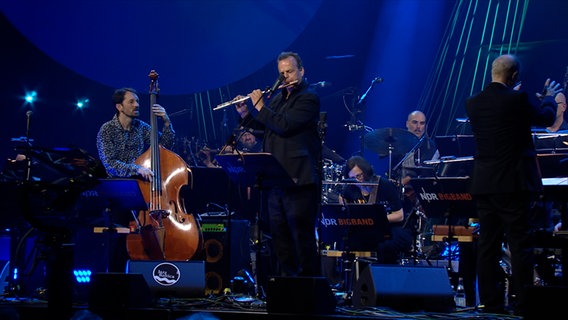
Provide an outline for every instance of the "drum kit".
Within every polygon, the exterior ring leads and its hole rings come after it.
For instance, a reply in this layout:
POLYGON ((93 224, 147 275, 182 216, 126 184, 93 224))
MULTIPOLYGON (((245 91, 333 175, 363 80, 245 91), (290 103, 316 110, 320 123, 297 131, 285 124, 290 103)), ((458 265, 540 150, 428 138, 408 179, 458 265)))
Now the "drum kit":
MULTIPOLYGON (((394 167, 395 169, 405 161, 420 144, 420 139, 411 132, 405 129, 397 128, 381 128, 366 132, 362 138, 365 148, 375 153, 381 158, 388 157, 389 163, 389 177, 392 177, 391 172, 393 165, 393 158, 400 162, 394 167)), ((345 160, 334 151, 324 145, 322 152, 324 158, 323 163, 322 205, 334 204, 339 203, 339 196, 343 187, 347 183, 344 179, 345 169, 345 160)), ((421 223, 416 232, 420 233, 424 232, 425 216, 421 211, 421 217, 416 221, 421 223)), ((414 246, 414 252, 418 254, 421 251, 422 243, 417 241, 414 246)), ((401 197, 407 197, 407 194, 401 185, 401 197)), ((416 239, 421 239, 420 235, 416 235, 416 239)))
MULTIPOLYGON (((397 128, 381 128, 370 131, 363 136, 364 146, 375 153, 381 158, 388 157, 389 163, 389 170, 388 175, 392 178, 393 159, 406 159, 411 151, 414 150, 420 141, 417 136, 405 129, 397 128)), ((323 158, 323 185, 322 204, 335 203, 337 199, 337 194, 339 190, 340 182, 343 178, 345 164, 345 159, 325 145, 322 150, 323 158)))

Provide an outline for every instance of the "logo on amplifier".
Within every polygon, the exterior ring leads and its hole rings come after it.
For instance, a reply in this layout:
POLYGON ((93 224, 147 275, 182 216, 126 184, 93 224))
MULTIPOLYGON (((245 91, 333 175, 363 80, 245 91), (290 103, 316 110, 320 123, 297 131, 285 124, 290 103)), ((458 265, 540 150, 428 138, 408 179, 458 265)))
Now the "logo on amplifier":
POLYGON ((176 283, 180 280, 180 275, 181 277, 180 271, 176 265, 168 262, 164 262, 155 266, 152 274, 155 281, 159 284, 163 286, 170 286, 176 283))

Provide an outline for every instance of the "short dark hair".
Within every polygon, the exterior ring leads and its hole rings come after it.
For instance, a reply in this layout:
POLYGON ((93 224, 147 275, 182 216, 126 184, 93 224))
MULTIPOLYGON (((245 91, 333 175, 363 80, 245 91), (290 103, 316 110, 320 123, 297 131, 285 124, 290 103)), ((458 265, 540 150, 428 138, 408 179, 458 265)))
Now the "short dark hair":
MULTIPOLYGON (((121 104, 124 100, 125 94, 128 92, 138 95, 137 91, 132 88, 126 87, 124 88, 116 89, 113 94, 112 96, 112 100, 114 104, 114 105, 119 104, 121 104)), ((118 115, 120 111, 116 110, 116 114, 118 115)))
POLYGON ((279 54, 277 61, 277 62, 285 59, 289 57, 293 57, 296 61, 298 69, 303 69, 303 65, 302 60, 298 53, 293 52, 289 51, 287 51, 279 54))
POLYGON ((114 104, 119 104, 123 102, 125 94, 128 92, 138 95, 137 91, 135 89, 126 87, 124 88, 116 89, 113 94, 112 96, 112 100, 114 104))

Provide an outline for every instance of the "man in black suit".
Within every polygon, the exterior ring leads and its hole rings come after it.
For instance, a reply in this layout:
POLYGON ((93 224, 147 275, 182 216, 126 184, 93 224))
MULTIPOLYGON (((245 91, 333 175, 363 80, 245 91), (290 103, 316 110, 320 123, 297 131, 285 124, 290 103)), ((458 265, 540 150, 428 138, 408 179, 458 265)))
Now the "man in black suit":
POLYGON ((304 68, 300 56, 293 52, 282 52, 278 57, 277 61, 280 77, 273 87, 278 92, 266 105, 265 94, 272 94, 269 89, 267 93, 257 89, 248 94, 253 107, 249 109, 246 103, 236 103, 236 109, 241 117, 241 127, 264 130, 263 151, 271 154, 283 167, 293 182, 291 186, 276 186, 269 189, 267 195, 267 207, 270 231, 278 265, 277 273, 281 276, 319 276, 321 273, 315 233, 316 218, 321 200, 321 157, 322 143, 319 135, 318 126, 320 111, 320 100, 318 95, 310 89, 308 84, 304 79, 304 68), (284 88, 276 89, 281 81, 284 88))
POLYGON ((524 288, 533 283, 533 251, 529 220, 530 204, 542 190, 542 183, 531 133, 531 126, 549 126, 554 122, 556 111, 555 95, 561 90, 558 84, 547 79, 545 83, 540 106, 532 105, 527 94, 518 90, 520 86, 517 82, 520 70, 520 63, 516 56, 507 54, 497 57, 492 63, 492 82, 480 93, 467 99, 466 104, 466 111, 470 121, 476 144, 476 149, 472 179, 471 192, 476 202, 480 226, 478 244, 478 281, 480 302, 484 307, 484 312, 505 313, 504 290, 502 283, 502 270, 499 264, 502 254, 502 245, 504 240, 511 253, 512 279, 510 289, 517 297, 516 313, 522 315, 526 310, 524 288))

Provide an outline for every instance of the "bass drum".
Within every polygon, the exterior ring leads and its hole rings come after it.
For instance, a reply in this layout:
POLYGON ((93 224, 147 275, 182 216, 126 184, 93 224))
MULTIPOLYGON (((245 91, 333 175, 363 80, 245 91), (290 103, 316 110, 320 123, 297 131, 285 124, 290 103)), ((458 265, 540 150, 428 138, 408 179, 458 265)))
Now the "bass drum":
POLYGON ((341 191, 341 184, 338 183, 342 180, 344 165, 340 165, 328 159, 323 159, 323 164, 322 199, 322 203, 327 204, 335 203, 339 203, 339 195, 341 191))

